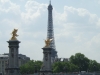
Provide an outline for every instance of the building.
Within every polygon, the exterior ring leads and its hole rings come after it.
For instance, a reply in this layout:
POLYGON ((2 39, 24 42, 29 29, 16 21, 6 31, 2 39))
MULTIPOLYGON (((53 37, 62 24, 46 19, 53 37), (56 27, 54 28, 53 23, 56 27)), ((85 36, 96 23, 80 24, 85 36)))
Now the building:
POLYGON ((69 58, 56 58, 54 62, 68 62, 69 60, 69 58))
POLYGON ((47 33, 47 39, 53 39, 50 45, 51 49, 52 47, 51 56, 51 62, 54 62, 55 58, 57 58, 58 57, 55 45, 54 34, 53 25, 53 21, 52 12, 53 8, 51 4, 51 0, 48 7, 48 20, 47 33))
MULTIPOLYGON (((5 69, 8 65, 9 58, 8 54, 9 55, 8 53, 3 53, 5 54, 0 54, 0 73, 3 73, 1 74, 5 75, 5 69)), ((30 60, 30 58, 25 55, 21 54, 18 55, 19 61, 19 66, 23 65, 24 64, 30 60)))
POLYGON ((8 55, 0 54, 0 73, 2 73, 4 75, 5 73, 5 68, 8 61, 8 55))
POLYGON ((30 59, 30 58, 25 55, 19 54, 19 66, 21 66, 21 65, 26 63, 31 60, 30 59))

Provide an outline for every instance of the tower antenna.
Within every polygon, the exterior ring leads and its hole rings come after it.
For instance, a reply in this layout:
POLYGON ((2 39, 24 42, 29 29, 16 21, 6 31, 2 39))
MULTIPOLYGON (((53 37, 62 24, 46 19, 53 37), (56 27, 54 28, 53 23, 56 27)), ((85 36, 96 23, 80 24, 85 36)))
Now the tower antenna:
POLYGON ((51 4, 51 0, 50 0, 50 4, 51 4))

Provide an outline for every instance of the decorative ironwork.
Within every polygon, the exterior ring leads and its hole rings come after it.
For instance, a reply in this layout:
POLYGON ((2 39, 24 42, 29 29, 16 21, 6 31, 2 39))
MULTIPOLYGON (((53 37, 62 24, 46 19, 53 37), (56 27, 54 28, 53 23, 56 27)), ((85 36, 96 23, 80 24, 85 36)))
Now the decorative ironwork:
POLYGON ((47 35, 47 39, 53 39, 50 44, 51 49, 52 47, 51 57, 55 58, 59 56, 57 56, 57 51, 56 50, 54 37, 53 24, 52 12, 53 8, 51 4, 51 0, 50 3, 48 7, 48 22, 47 35))

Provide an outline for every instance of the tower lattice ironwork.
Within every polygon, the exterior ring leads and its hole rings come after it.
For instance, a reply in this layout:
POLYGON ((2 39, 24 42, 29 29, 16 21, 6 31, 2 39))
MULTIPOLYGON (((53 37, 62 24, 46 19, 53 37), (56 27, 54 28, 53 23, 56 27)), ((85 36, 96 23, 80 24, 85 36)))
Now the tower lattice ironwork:
POLYGON ((48 40, 49 39, 53 39, 50 45, 51 49, 52 47, 51 55, 51 59, 54 59, 58 57, 57 54, 56 48, 55 45, 54 34, 53 25, 53 21, 52 12, 53 8, 51 4, 51 0, 50 3, 48 7, 48 22, 47 35, 48 40))

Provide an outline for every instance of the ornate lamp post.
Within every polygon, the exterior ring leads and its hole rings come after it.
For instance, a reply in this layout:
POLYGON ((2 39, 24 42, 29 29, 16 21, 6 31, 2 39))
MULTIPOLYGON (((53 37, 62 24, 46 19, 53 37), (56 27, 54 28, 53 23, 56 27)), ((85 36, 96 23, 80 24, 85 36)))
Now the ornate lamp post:
POLYGON ((34 73, 37 73, 37 65, 35 63, 34 68, 35 68, 34 73))
POLYGON ((63 72, 66 73, 67 69, 66 65, 63 69, 63 72))

